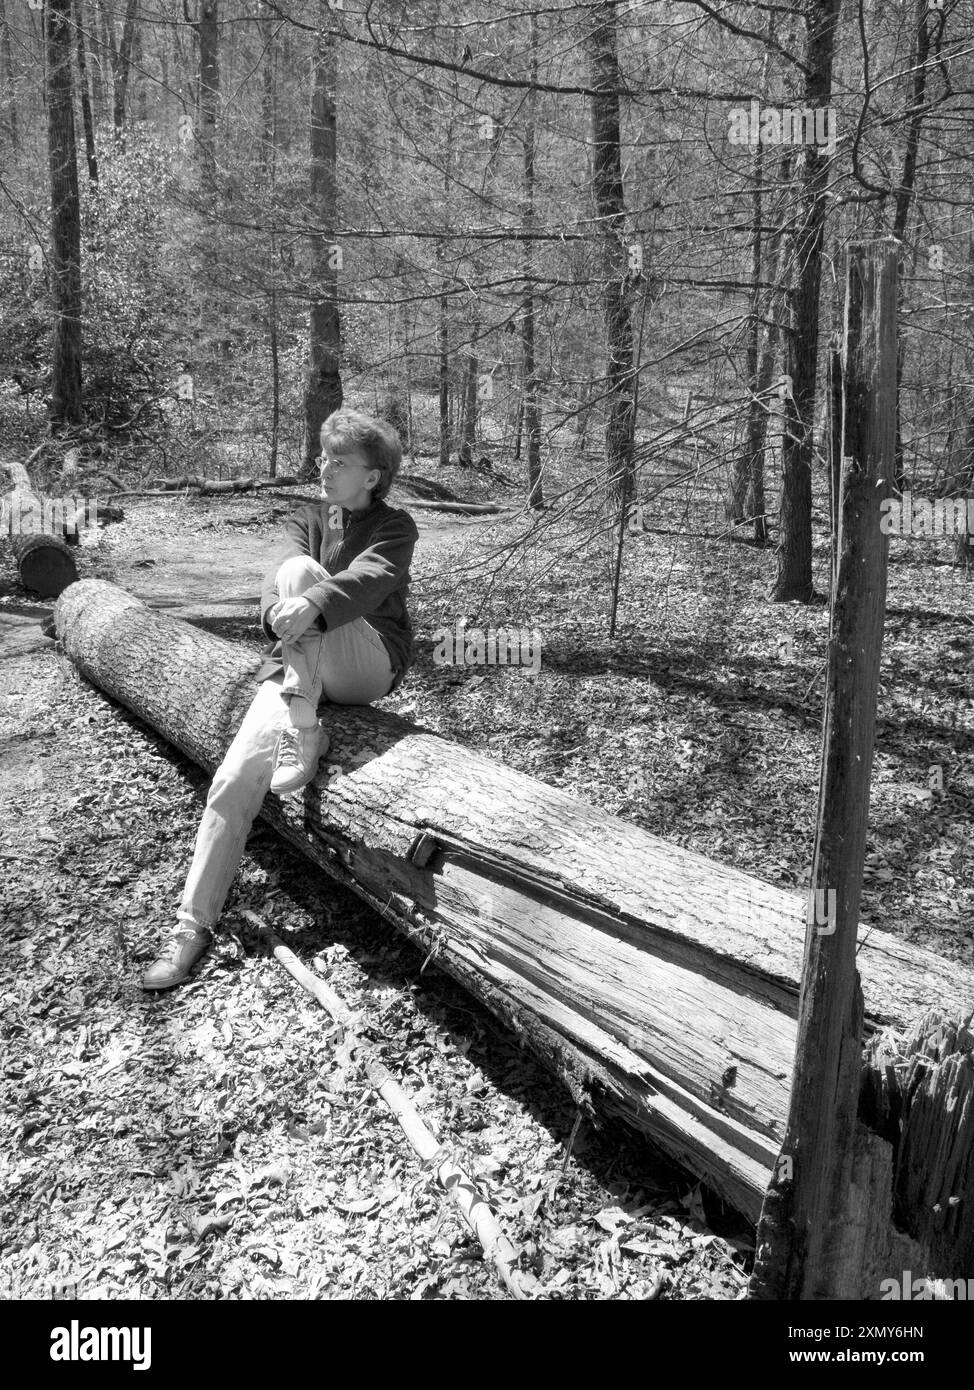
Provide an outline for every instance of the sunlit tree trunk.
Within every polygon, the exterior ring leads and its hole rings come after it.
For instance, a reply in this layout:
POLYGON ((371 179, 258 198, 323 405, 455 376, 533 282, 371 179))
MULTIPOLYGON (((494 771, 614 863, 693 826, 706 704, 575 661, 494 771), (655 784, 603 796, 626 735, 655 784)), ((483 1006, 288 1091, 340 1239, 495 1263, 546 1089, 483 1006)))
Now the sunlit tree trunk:
POLYGON ((324 0, 319 0, 319 28, 314 48, 310 120, 310 180, 311 218, 317 229, 310 236, 312 250, 310 336, 310 367, 304 399, 305 417, 304 470, 309 476, 314 473, 321 426, 326 417, 341 406, 343 395, 340 371, 341 331, 338 298, 338 276, 341 251, 338 236, 336 142, 337 41, 329 31, 332 15, 324 0))
POLYGON ((625 229, 625 202, 621 155, 617 12, 614 0, 603 0, 592 7, 590 32, 587 39, 592 89, 593 191, 600 249, 606 360, 605 408, 607 413, 605 437, 607 478, 623 499, 628 500, 634 493, 633 442, 633 339, 630 298, 627 280, 628 262, 625 229))
MULTIPOLYGON (((522 420, 527 456, 528 498, 531 508, 543 508, 543 488, 540 458, 541 417, 540 392, 536 359, 536 307, 534 290, 535 276, 533 245, 529 237, 524 243, 524 262, 525 296, 522 317, 522 391, 523 409, 522 420)), ((535 228, 535 170, 537 115, 537 92, 533 87, 526 99, 527 116, 524 139, 524 228, 530 234, 535 228)), ((538 76, 538 40, 537 17, 533 14, 530 21, 531 63, 531 83, 536 84, 538 76)))
POLYGON ((204 181, 211 182, 215 174, 216 162, 216 136, 220 93, 218 0, 200 0, 199 20, 197 26, 200 56, 199 80, 200 85, 197 145, 204 181))
MULTIPOLYGON (((825 227, 828 162, 817 145, 809 142, 802 147, 799 207, 800 223, 794 243, 794 283, 791 295, 785 370, 791 384, 784 401, 785 423, 777 574, 771 597, 776 601, 797 600, 807 603, 813 599, 811 522, 813 435, 819 329, 819 299, 825 227)), ((840 0, 806 0, 803 108, 826 108, 831 100, 832 69, 840 0)))
POLYGON ((268 280, 266 319, 271 368, 271 392, 272 398, 269 476, 276 477, 279 447, 280 421, 280 366, 277 288, 277 241, 272 220, 276 218, 275 193, 277 157, 277 111, 275 17, 269 13, 260 20, 260 29, 264 47, 261 111, 262 129, 261 154, 261 170, 268 195, 272 222, 268 250, 268 280))
POLYGON ((134 32, 138 0, 127 0, 121 44, 116 53, 113 45, 114 87, 114 96, 113 119, 116 139, 120 139, 123 135, 134 32))
POLYGON ((47 92, 49 167, 51 203, 51 266, 55 313, 52 361, 52 381, 49 414, 52 432, 59 432, 82 422, 82 311, 80 205, 73 102, 71 0, 49 0, 47 12, 47 92))

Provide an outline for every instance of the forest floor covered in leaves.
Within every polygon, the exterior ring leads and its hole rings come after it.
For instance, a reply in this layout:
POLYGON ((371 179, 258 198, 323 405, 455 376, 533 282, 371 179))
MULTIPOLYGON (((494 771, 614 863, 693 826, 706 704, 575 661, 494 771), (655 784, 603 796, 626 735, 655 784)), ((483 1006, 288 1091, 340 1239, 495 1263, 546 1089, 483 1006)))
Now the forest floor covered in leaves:
MULTIPOLYGON (((177 904, 207 786, 205 775, 83 680, 35 624, 44 609, 19 591, 8 552, 0 582, 0 857, 2 864, 3 1147, 0 1294, 5 1297, 228 1298, 487 1299, 507 1296, 429 1173, 425 1173, 324 1014, 269 955, 239 913, 257 911, 345 998, 443 1142, 456 1147, 523 1255, 527 1284, 542 1299, 738 1298, 744 1290, 750 1233, 732 1214, 616 1124, 575 1126, 574 1106, 498 1023, 359 903, 258 825, 228 904, 224 932, 191 984, 164 996, 144 995, 138 980, 177 904)), ((590 516, 548 517, 535 535, 527 518, 458 522, 404 500, 422 525, 412 584, 418 664, 386 707, 677 842, 798 892, 809 877, 828 613, 823 606, 769 605, 774 555, 726 540, 638 533, 626 539, 617 637, 607 637, 612 551, 590 516), (534 628, 542 637, 541 669, 434 665, 434 632, 462 618, 471 626, 534 628)), ((893 542, 863 920, 970 964, 974 955, 974 719, 970 582, 927 542, 893 542)), ((277 542, 281 519, 255 498, 137 502, 81 556, 82 575, 112 579, 233 639, 259 646, 250 579, 277 542), (200 593, 182 575, 206 556, 200 593)))

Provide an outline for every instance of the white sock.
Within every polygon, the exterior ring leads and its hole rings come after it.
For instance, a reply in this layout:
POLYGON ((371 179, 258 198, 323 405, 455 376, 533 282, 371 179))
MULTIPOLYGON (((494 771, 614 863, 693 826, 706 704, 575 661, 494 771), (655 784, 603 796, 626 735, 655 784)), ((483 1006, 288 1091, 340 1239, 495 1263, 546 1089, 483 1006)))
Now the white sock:
POLYGON ((299 696, 292 696, 289 702, 289 718, 292 725, 300 729, 312 729, 318 724, 316 708, 306 698, 299 696))

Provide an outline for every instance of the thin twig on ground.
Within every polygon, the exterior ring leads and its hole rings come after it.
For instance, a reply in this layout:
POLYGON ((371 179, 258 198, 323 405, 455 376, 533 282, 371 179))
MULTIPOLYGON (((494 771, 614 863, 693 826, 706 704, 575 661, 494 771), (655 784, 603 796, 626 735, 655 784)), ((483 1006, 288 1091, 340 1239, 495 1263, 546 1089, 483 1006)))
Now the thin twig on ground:
POLYGON ((369 1044, 356 1037, 354 1013, 325 981, 308 969, 257 914, 245 909, 240 914, 258 928, 271 947, 275 957, 295 980, 347 1031, 350 1049, 356 1052, 370 1083, 396 1119, 424 1166, 433 1170, 440 1185, 450 1197, 513 1297, 519 1301, 527 1298, 513 1267, 519 1254, 504 1234, 494 1213, 470 1176, 453 1159, 435 1137, 412 1102, 369 1044))

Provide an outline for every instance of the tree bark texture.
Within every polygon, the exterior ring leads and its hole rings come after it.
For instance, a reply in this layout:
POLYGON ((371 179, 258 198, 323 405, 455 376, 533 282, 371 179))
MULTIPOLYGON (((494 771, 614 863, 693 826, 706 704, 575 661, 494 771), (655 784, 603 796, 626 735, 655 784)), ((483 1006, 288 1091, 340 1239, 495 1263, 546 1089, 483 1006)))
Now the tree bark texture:
MULTIPOLYGON (((522 316, 522 391, 523 413, 519 428, 523 427, 527 457, 528 503, 534 509, 541 509, 544 504, 542 472, 540 458, 542 419, 541 399, 536 357, 536 277, 533 243, 527 238, 524 244, 524 267, 525 295, 522 316)), ((537 126, 537 92, 533 89, 527 94, 523 158, 524 184, 524 229, 529 233, 535 229, 536 189, 535 163, 537 126)), ((531 81, 536 84, 538 77, 538 24, 536 15, 532 15, 530 23, 531 61, 531 81)))
POLYGON ((608 482, 625 502, 634 495, 633 432, 633 338, 625 225, 625 201, 621 156, 618 44, 615 0, 604 0, 592 9, 592 28, 587 39, 592 87, 591 107, 593 156, 592 183, 600 251, 606 355, 605 409, 606 413, 605 445, 608 482))
POLYGON ((6 11, 6 0, 0 0, 0 70, 3 74, 4 92, 3 104, 5 109, 5 121, 12 151, 16 156, 20 146, 19 124, 14 82, 14 76, 9 22, 6 11))
POLYGON ((314 52, 310 122, 311 171, 310 184, 312 219, 320 229, 310 235, 312 254, 310 332, 310 367, 305 396, 304 470, 310 477, 315 471, 314 460, 320 451, 320 428, 325 419, 342 405, 343 393, 340 372, 341 334, 338 295, 339 255, 337 199, 336 93, 338 70, 336 39, 328 30, 330 15, 324 0, 319 0, 321 19, 314 52))
MULTIPOLYGON (((912 77, 906 142, 902 172, 896 194, 892 233, 899 241, 904 241, 916 185, 916 172, 924 112, 928 71, 931 58, 931 41, 936 35, 938 51, 946 19, 946 12, 930 5, 929 0, 915 0, 915 34, 910 66, 912 77)), ((897 486, 901 491, 906 484, 902 435, 901 398, 905 359, 905 339, 901 333, 898 344, 896 410, 896 453, 895 476, 897 486)), ((905 282, 902 265, 898 309, 898 323, 902 322, 905 282)))
MULTIPOLYGON (((112 53, 114 86, 113 120, 116 139, 121 139, 124 132, 125 114, 138 0, 127 0, 121 43, 116 51, 114 44, 114 32, 112 53)), ((108 23, 113 24, 113 20, 109 19, 108 23)))
POLYGON ((204 185, 211 186, 216 174, 216 138, 220 93, 218 0, 200 0, 199 18, 196 26, 199 40, 199 116, 197 146, 204 185))
POLYGON ((94 133, 92 106, 88 83, 83 4, 83 0, 74 0, 73 11, 76 34, 76 43, 79 85, 89 180, 95 185, 98 181, 98 167, 94 133))
MULTIPOLYGON (((812 491, 813 426, 816 389, 820 286, 825 227, 828 160, 815 143, 804 144, 799 207, 800 224, 794 240, 794 284, 792 288, 785 369, 792 383, 786 396, 777 574, 772 595, 775 601, 799 600, 806 603, 813 598, 811 509, 812 491)), ((806 73, 802 105, 808 110, 827 107, 831 99, 833 58, 840 0, 805 0, 806 37, 804 58, 806 73)))
POLYGON ((52 355, 52 378, 49 417, 52 432, 60 432, 82 423, 82 305, 80 204, 73 102, 71 0, 49 0, 47 12, 48 98, 48 144, 51 202, 51 274, 55 313, 52 355))

